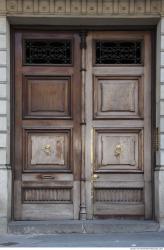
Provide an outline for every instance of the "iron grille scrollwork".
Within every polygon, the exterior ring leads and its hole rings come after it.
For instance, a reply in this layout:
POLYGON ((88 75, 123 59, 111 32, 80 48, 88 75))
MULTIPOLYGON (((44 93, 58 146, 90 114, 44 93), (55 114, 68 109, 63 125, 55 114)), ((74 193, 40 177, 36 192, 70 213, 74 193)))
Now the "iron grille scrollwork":
POLYGON ((25 40, 25 64, 72 64, 72 44, 70 40, 25 40))
POLYGON ((140 41, 106 41, 98 40, 100 41, 95 41, 96 53, 95 60, 96 64, 141 64, 142 62, 142 42, 140 41))

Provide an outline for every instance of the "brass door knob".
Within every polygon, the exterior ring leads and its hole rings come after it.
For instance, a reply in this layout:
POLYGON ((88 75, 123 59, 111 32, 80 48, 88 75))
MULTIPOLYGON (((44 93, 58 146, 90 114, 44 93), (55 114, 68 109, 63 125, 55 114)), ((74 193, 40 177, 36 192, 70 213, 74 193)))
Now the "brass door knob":
POLYGON ((115 157, 117 158, 121 157, 120 156, 123 151, 123 146, 121 144, 117 144, 119 145, 116 145, 114 152, 115 157))
POLYGON ((44 153, 48 156, 52 155, 51 154, 51 145, 47 144, 43 146, 42 145, 42 149, 44 153))
POLYGON ((96 174, 93 174, 92 179, 94 181, 100 177, 96 174))

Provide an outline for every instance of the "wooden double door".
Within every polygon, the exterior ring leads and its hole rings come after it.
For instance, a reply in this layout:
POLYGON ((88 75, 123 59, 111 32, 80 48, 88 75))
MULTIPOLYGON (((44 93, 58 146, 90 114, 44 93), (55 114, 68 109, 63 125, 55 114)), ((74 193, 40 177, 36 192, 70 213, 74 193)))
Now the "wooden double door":
POLYGON ((147 32, 112 32, 107 31, 87 32, 21 31, 17 30, 14 34, 14 84, 13 88, 14 104, 14 134, 13 138, 14 146, 13 154, 14 176, 14 192, 13 196, 14 214, 14 220, 40 220, 92 218, 127 217, 140 217, 150 219, 152 215, 152 192, 151 145, 151 34, 147 32))

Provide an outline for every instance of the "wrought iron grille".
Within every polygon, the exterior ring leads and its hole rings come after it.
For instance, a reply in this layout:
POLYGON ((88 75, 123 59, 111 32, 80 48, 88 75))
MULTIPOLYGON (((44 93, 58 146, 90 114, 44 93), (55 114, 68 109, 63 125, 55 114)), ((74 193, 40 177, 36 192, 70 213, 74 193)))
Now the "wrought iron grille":
POLYGON ((140 41, 100 41, 100 40, 95 42, 96 52, 96 64, 141 64, 142 62, 142 42, 140 41))
POLYGON ((25 40, 25 63, 28 64, 71 64, 72 62, 72 44, 70 40, 25 40))

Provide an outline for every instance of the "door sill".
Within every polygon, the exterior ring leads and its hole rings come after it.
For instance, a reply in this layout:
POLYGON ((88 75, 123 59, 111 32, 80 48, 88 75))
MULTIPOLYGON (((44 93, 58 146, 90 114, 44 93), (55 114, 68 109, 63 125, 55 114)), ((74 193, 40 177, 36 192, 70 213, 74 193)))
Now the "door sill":
POLYGON ((73 233, 80 233, 96 234, 113 233, 142 232, 154 232, 159 230, 159 225, 157 222, 150 220, 127 220, 110 219, 106 220, 66 220, 44 221, 13 221, 9 222, 8 227, 8 233, 13 234, 52 234, 73 233))

